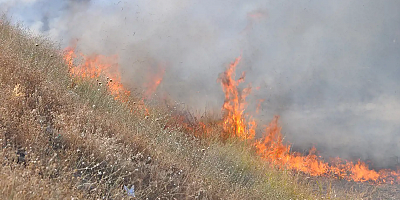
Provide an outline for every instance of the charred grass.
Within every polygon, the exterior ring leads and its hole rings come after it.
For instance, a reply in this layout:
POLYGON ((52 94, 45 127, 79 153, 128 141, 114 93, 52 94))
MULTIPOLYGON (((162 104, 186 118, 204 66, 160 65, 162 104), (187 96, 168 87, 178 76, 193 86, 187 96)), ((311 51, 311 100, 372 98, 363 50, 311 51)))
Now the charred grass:
MULTIPOLYGON (((169 106, 156 105, 148 108, 150 113, 145 114, 142 103, 132 95, 123 103, 110 96, 106 88, 98 85, 94 80, 71 78, 59 49, 51 42, 45 38, 33 36, 22 28, 10 25, 3 17, 0 21, 0 156, 0 199, 130 199, 122 187, 135 185, 135 199, 291 199, 354 198, 362 197, 338 192, 328 189, 313 190, 316 184, 309 181, 303 181, 304 177, 289 171, 273 169, 254 155, 245 142, 231 140, 222 142, 215 138, 194 137, 187 128, 183 127, 179 120, 175 117, 177 110, 169 106)), ((216 135, 221 130, 205 119, 211 128, 207 134, 216 135)))

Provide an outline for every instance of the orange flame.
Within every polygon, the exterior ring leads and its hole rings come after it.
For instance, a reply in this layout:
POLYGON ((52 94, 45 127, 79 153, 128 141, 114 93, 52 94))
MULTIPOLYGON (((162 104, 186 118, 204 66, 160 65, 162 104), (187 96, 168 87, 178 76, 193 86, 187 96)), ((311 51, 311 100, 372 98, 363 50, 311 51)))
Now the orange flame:
POLYGON ((222 76, 218 79, 221 83, 225 96, 225 100, 222 109, 225 113, 224 118, 223 129, 226 135, 230 137, 235 136, 241 139, 253 141, 258 154, 264 159, 273 165, 282 168, 303 172, 313 176, 332 176, 348 180, 363 182, 368 181, 378 183, 400 183, 400 171, 396 172, 388 169, 377 171, 369 169, 368 165, 361 161, 354 163, 350 161, 343 161, 338 158, 333 163, 328 163, 319 158, 316 154, 316 148, 314 147, 310 150, 308 155, 304 155, 295 152, 291 152, 291 146, 283 144, 283 137, 281 133, 281 128, 278 124, 279 117, 276 115, 269 125, 265 130, 264 137, 258 140, 254 140, 256 123, 250 117, 249 123, 246 123, 246 116, 249 118, 244 112, 246 107, 245 97, 250 93, 250 87, 240 91, 238 88, 239 83, 244 82, 244 75, 236 81, 234 80, 236 67, 240 60, 240 56, 229 66, 222 76))
MULTIPOLYGON (((222 109, 224 114, 223 121, 223 138, 235 137, 252 142, 258 153, 261 157, 273 165, 283 168, 299 171, 315 176, 332 176, 360 182, 369 181, 377 183, 400 183, 400 171, 396 171, 385 169, 379 171, 371 170, 367 164, 361 161, 354 163, 350 161, 344 161, 338 158, 329 163, 325 162, 316 155, 316 148, 312 148, 307 156, 295 152, 291 152, 291 146, 283 144, 283 137, 281 133, 281 128, 278 123, 279 117, 276 116, 265 130, 264 137, 257 140, 255 138, 256 122, 248 115, 244 112, 247 106, 246 97, 251 93, 251 86, 241 90, 238 89, 240 83, 244 82, 244 74, 237 80, 235 80, 235 71, 241 57, 232 62, 226 70, 218 79, 222 86, 225 95, 225 99, 222 109)), ((71 75, 83 77, 100 79, 107 76, 106 81, 107 87, 112 95, 117 99, 122 100, 121 98, 131 93, 122 86, 117 56, 112 56, 108 57, 96 54, 88 56, 81 54, 77 55, 74 48, 70 47, 65 50, 64 58, 68 66, 71 75), (80 60, 84 62, 75 65, 74 61, 80 60)), ((164 68, 160 68, 161 70, 153 76, 151 83, 147 85, 146 95, 154 93, 160 83, 165 72, 164 68)), ((197 126, 200 131, 205 131, 209 132, 206 124, 200 122, 197 126)), ((148 108, 144 107, 147 116, 149 114, 148 108)), ((193 129, 191 125, 187 125, 186 129, 193 129)))
POLYGON ((398 182, 398 172, 387 170, 388 169, 377 171, 369 169, 368 165, 361 161, 354 163, 350 161, 342 161, 338 158, 334 163, 329 164, 318 158, 315 147, 312 148, 307 156, 304 156, 298 153, 292 152, 290 150, 290 145, 285 145, 282 143, 283 139, 281 133, 281 127, 279 127, 278 122, 279 117, 276 116, 266 129, 264 138, 257 140, 254 144, 259 154, 269 162, 281 167, 301 171, 314 176, 333 175, 344 179, 362 182, 367 181, 372 181, 377 183, 390 182, 398 182))
POLYGON ((158 68, 156 73, 151 75, 150 75, 148 79, 149 79, 145 85, 146 90, 144 94, 144 97, 148 99, 149 98, 150 98, 152 94, 154 94, 157 89, 158 85, 159 86, 163 79, 163 77, 165 73, 165 69, 164 67, 160 65, 158 68))
POLYGON ((68 47, 65 51, 64 58, 68 65, 70 74, 73 76, 77 76, 85 78, 94 78, 98 79, 99 86, 103 84, 99 79, 101 78, 105 78, 105 83, 108 87, 111 94, 115 96, 115 98, 121 100, 125 97, 130 95, 130 91, 128 90, 122 85, 118 62, 118 58, 116 55, 107 57, 102 55, 95 54, 88 56, 82 54, 76 55, 74 47, 68 47), (84 62, 74 65, 74 60, 80 60, 84 62))
POLYGON ((64 58, 64 59, 67 63, 69 71, 73 66, 73 61, 76 57, 74 50, 74 48, 72 47, 68 47, 65 49, 64 58))
POLYGON ((244 111, 247 105, 245 101, 246 96, 250 93, 251 89, 250 86, 246 88, 241 91, 238 88, 239 84, 244 81, 244 72, 241 77, 237 80, 235 80, 235 73, 236 67, 241 59, 239 56, 235 61, 236 62, 231 63, 225 72, 220 76, 218 80, 221 84, 223 88, 225 95, 225 100, 222 109, 224 113, 223 124, 224 135, 222 136, 225 140, 229 137, 235 136, 244 139, 250 139, 254 138, 255 134, 256 123, 250 119, 248 125, 246 122, 244 111))

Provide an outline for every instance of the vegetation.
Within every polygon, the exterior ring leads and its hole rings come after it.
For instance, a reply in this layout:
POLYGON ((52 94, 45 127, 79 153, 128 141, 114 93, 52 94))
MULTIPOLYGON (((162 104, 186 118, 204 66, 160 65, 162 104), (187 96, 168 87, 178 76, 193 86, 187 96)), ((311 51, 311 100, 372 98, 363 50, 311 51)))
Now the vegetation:
MULTIPOLYGON (((50 41, 45 38, 33 36, 22 28, 13 26, 4 18, 0 20, 0 158, 0 199, 127 199, 131 198, 144 199, 314 199, 339 197, 339 193, 328 188, 315 190, 314 184, 303 180, 305 176, 289 171, 275 169, 260 159, 246 143, 232 139, 223 142, 215 138, 194 137, 175 115, 181 111, 170 106, 155 104, 151 106, 143 105, 135 95, 131 95, 124 103, 113 98, 105 88, 90 79, 71 78, 68 67, 60 50, 50 41), (128 195, 123 186, 134 186, 136 198, 128 195), (143 106, 147 106, 149 114, 144 114, 143 106)), ((212 126, 208 134, 215 135, 221 131, 221 127, 212 126)), ((341 198, 357 198, 342 193, 341 198)))

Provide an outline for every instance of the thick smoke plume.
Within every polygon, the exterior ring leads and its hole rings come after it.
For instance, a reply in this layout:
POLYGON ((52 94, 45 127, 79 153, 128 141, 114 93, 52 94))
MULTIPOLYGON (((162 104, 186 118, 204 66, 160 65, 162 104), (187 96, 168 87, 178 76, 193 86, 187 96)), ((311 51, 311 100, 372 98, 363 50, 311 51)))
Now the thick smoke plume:
POLYGON ((78 40, 78 47, 83 53, 118 54, 123 74, 123 81, 133 89, 141 90, 149 71, 166 70, 158 91, 196 110, 219 110, 223 102, 223 94, 216 80, 227 64, 242 54, 238 71, 246 71, 246 82, 253 85, 250 110, 254 110, 259 99, 264 99, 258 119, 265 124, 276 114, 280 115, 286 142, 290 141, 297 150, 306 150, 314 144, 323 156, 370 160, 376 168, 395 166, 399 162, 400 150, 400 4, 397 0, 377 1, 276 1, 256 0, 242 1, 236 0, 218 1, 204 0, 200 1, 160 0, 147 1, 63 0, 58 1, 42 0, 0 0, 0 11, 5 12, 13 22, 21 22, 35 33, 47 35, 65 47, 72 41, 78 40))

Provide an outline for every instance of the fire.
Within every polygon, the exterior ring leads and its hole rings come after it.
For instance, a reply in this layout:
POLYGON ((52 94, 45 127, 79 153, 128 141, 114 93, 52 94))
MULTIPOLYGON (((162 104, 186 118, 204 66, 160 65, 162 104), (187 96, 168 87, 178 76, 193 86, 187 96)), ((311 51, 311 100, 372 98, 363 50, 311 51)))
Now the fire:
POLYGON ((299 153, 291 151, 291 146, 283 144, 283 137, 281 133, 281 128, 278 123, 279 117, 276 115, 269 125, 265 130, 264 137, 260 139, 255 139, 255 127, 258 125, 250 118, 249 123, 246 123, 246 116, 249 118, 244 112, 246 107, 245 97, 250 93, 250 88, 247 88, 242 91, 238 89, 238 84, 244 81, 244 74, 235 82, 235 70, 241 58, 239 57, 229 66, 223 75, 219 78, 225 94, 225 100, 222 109, 225 114, 224 117, 223 130, 230 136, 235 136, 241 139, 253 141, 253 145, 260 156, 272 165, 278 167, 302 172, 314 176, 332 176, 351 181, 363 182, 368 181, 378 183, 400 183, 399 173, 388 169, 377 171, 369 169, 368 165, 361 161, 355 163, 337 158, 334 162, 328 163, 319 158, 316 154, 317 150, 314 146, 306 156, 299 153))
POLYGON ((64 59, 67 63, 69 69, 70 71, 73 66, 73 61, 76 57, 75 53, 74 50, 75 52, 75 47, 69 47, 65 49, 64 59))
POLYGON ((245 100, 247 95, 252 91, 250 86, 240 91, 238 89, 239 84, 243 82, 245 74, 243 73, 241 77, 237 80, 235 80, 235 73, 236 67, 241 59, 239 56, 234 62, 230 64, 226 71, 218 79, 222 86, 225 94, 225 100, 222 109, 224 113, 223 123, 223 127, 224 133, 222 137, 225 139, 234 136, 238 137, 242 139, 250 139, 254 138, 255 134, 256 123, 251 119, 247 125, 244 112, 246 108, 247 104, 245 100))
MULTIPOLYGON (((257 153, 265 160, 272 165, 281 168, 302 172, 314 176, 332 176, 347 180, 363 182, 368 181, 378 183, 400 183, 400 171, 395 171, 387 169, 377 171, 369 169, 369 166, 365 162, 359 161, 355 163, 337 158, 328 163, 317 156, 317 149, 312 147, 307 156, 291 151, 291 145, 285 144, 281 132, 281 128, 278 123, 279 119, 277 115, 265 129, 264 136, 259 139, 255 139, 257 123, 245 111, 247 107, 246 97, 250 94, 251 90, 250 86, 240 90, 239 85, 244 82, 245 75, 244 72, 239 79, 235 80, 236 72, 236 68, 242 57, 238 57, 234 62, 230 64, 226 70, 218 79, 221 84, 225 96, 225 100, 222 109, 223 113, 222 126, 223 132, 221 135, 223 139, 234 137, 250 142, 255 148, 257 153)), ((105 80, 105 84, 110 92, 116 99, 121 100, 131 92, 122 85, 117 56, 106 56, 94 54, 88 56, 81 54, 77 54, 74 47, 70 47, 65 50, 64 58, 68 66, 71 75, 87 78, 101 79, 105 80)), ((160 66, 157 72, 151 76, 150 80, 145 86, 146 88, 145 97, 149 98, 152 93, 154 93, 161 82, 165 73, 165 68, 160 66)), ((186 124, 185 128, 197 136, 208 136, 211 131, 211 127, 201 121, 196 124, 186 124), (198 134, 203 131, 205 134, 198 134)), ((149 111, 144 105, 145 115, 149 116, 149 111)), ((263 100, 260 100, 256 110, 259 110, 260 105, 263 100)), ((177 118, 181 123, 185 125, 184 120, 177 118)), ((98 84, 103 84, 100 80, 98 84)))
POLYGON ((159 66, 157 69, 157 72, 154 74, 149 75, 147 83, 145 84, 145 88, 146 90, 144 94, 144 97, 148 99, 153 94, 154 94, 157 89, 158 85, 159 86, 163 79, 164 73, 165 75, 165 70, 164 66, 160 65, 159 66))
POLYGON ((112 56, 106 56, 94 54, 87 56, 83 54, 76 54, 75 47, 69 47, 65 50, 64 59, 68 64, 70 75, 75 76, 86 78, 94 78, 98 80, 98 84, 101 85, 106 84, 111 94, 117 99, 122 100, 124 97, 129 96, 130 92, 122 85, 118 62, 118 58, 116 55, 112 56), (79 63, 73 63, 78 60, 83 62, 79 63), (104 79, 105 83, 101 82, 102 77, 104 79))

